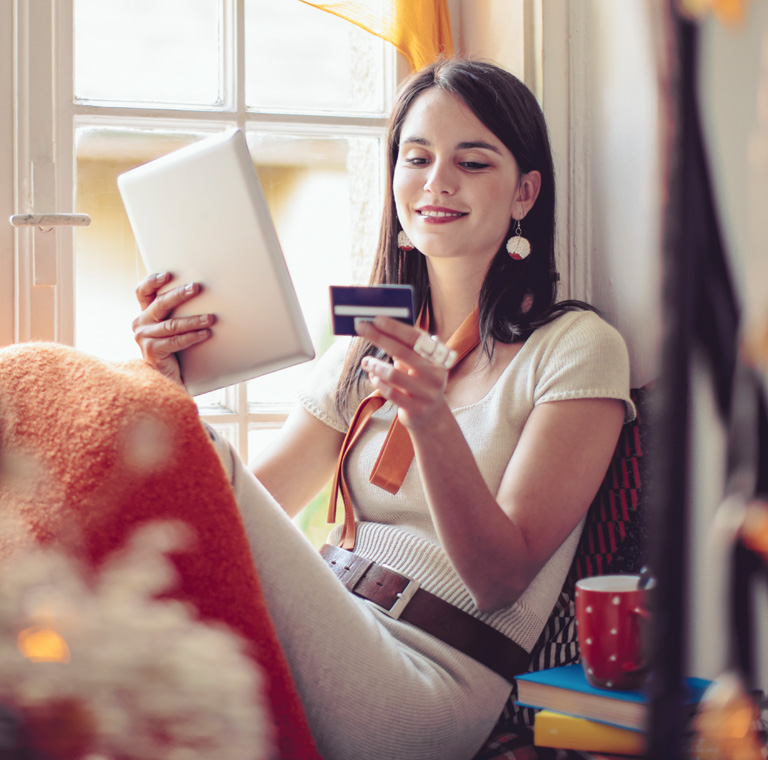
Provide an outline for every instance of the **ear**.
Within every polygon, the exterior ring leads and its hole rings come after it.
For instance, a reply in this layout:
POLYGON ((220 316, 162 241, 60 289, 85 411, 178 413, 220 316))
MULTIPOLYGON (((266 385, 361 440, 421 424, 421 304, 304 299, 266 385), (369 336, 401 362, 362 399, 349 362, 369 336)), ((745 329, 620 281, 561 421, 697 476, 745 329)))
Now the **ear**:
POLYGON ((534 204, 539 194, 541 187, 541 173, 537 170, 533 170, 523 175, 522 174, 518 188, 518 192, 515 198, 515 212, 512 218, 519 219, 523 219, 528 213, 534 204))

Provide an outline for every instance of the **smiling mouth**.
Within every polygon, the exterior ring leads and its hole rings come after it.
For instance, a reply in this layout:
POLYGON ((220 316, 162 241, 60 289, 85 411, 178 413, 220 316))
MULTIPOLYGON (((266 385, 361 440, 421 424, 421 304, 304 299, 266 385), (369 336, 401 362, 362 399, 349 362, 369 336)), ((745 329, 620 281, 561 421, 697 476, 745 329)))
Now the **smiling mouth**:
POLYGON ((458 218, 468 215, 464 212, 442 211, 427 209, 423 209, 416 212, 419 216, 427 218, 458 218))

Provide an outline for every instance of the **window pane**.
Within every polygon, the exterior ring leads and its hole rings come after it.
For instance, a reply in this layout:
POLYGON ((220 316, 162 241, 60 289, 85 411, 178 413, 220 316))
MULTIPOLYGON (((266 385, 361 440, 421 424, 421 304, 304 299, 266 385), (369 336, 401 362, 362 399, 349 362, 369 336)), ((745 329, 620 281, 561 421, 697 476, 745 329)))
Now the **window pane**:
POLYGON ((383 112, 384 70, 384 43, 376 37, 333 15, 295 0, 291 2, 270 0, 246 0, 246 102, 248 107, 270 109, 365 112, 383 112))
POLYGON ((79 100, 88 100, 155 104, 216 106, 222 103, 221 0, 75 0, 75 97, 79 100))
POLYGON ((232 386, 211 391, 197 396, 195 398, 199 411, 203 415, 231 414, 238 412, 238 399, 237 386, 232 386))
MULTIPOLYGON (((377 239, 379 211, 379 139, 371 137, 334 138, 259 134, 251 131, 248 140, 270 208, 293 282, 318 356, 334 341, 330 330, 329 289, 330 284, 367 283, 377 239)), ((250 408, 262 403, 291 403, 295 400, 312 363, 306 363, 248 382, 248 400, 250 408)))
POLYGON ((248 425, 248 457, 250 462, 263 451, 272 446, 277 439, 280 429, 280 424, 268 425, 248 425))
POLYGON ((111 128, 83 127, 78 130, 76 147, 77 197, 76 207, 91 215, 92 222, 88 227, 78 228, 76 234, 75 271, 75 345, 82 350, 109 360, 118 360, 140 357, 140 352, 133 339, 131 323, 140 310, 134 294, 135 287, 146 273, 125 212, 116 181, 118 175, 134 167, 201 139, 206 134, 196 131, 138 130, 111 128))
MULTIPOLYGON (((328 294, 328 285, 367 281, 378 229, 380 148, 378 137, 322 137, 248 132, 248 140, 317 354, 321 354, 331 342, 328 294)), ((140 310, 134 294, 135 286, 146 275, 117 187, 118 174, 207 136, 203 130, 123 129, 90 125, 77 130, 77 209, 91 215, 92 224, 76 231, 75 276, 75 344, 79 349, 112 361, 141 356, 132 334, 131 323, 140 310)), ((248 389, 248 405, 293 403, 310 365, 306 363, 250 382, 248 389)), ((199 399, 206 413, 221 413, 236 409, 236 397, 218 392, 199 399)))

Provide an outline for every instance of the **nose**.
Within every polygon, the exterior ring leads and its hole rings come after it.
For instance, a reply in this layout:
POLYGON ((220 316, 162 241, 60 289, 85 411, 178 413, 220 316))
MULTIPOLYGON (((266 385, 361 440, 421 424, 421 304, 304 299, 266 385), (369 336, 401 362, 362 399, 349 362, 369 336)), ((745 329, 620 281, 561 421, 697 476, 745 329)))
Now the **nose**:
POLYGON ((453 194, 456 190, 456 180, 454 167, 444 161, 436 160, 430 167, 425 179, 424 190, 434 194, 453 194))

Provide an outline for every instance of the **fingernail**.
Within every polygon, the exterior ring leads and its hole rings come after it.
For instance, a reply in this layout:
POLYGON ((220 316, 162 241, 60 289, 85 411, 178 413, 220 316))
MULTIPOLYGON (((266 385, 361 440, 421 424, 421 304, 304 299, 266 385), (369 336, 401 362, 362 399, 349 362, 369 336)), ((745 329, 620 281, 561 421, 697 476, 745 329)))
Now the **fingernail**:
POLYGON ((187 293, 192 293, 194 289, 194 283, 190 283, 185 286, 184 291, 187 293))
POLYGON ((370 323, 366 320, 359 320, 355 325, 355 330, 358 335, 363 335, 367 334, 370 330, 370 323))
POLYGON ((364 357, 362 360, 361 364, 363 368, 363 369, 367 371, 370 367, 371 366, 371 362, 369 357, 364 357))
POLYGON ((164 281, 167 276, 167 272, 162 272, 160 273, 156 273, 153 278, 157 281, 164 281))
POLYGON ((202 324, 208 324, 211 320, 211 315, 207 314, 205 315, 200 315, 198 318, 199 323, 202 324))

